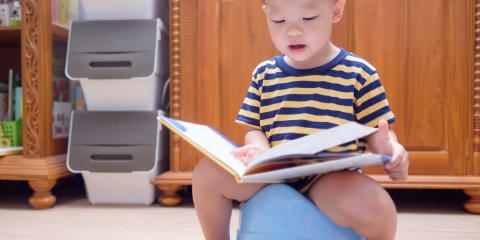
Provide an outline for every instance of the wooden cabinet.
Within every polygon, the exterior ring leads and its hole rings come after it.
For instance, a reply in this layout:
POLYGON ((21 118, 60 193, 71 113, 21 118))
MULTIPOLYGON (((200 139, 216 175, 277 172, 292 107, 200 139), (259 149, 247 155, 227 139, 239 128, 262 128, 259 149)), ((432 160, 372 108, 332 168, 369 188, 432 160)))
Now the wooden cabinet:
POLYGON ((19 68, 21 63, 23 94, 23 155, 11 156, 0 158, 0 180, 27 180, 34 193, 29 200, 30 205, 36 209, 47 208, 53 206, 56 200, 51 191, 58 179, 69 174, 65 164, 67 139, 54 140, 52 134, 52 50, 54 42, 65 42, 69 31, 51 23, 51 0, 22 0, 22 27, 17 29, 0 28, 0 49, 8 49, 9 55, 0 55, 0 64, 4 63, 13 64, 13 68, 19 68))
MULTIPOLYGON (((344 19, 336 27, 333 40, 336 44, 369 60, 378 70, 387 91, 389 100, 398 120, 392 127, 410 154, 410 176, 407 182, 390 182, 380 168, 368 169, 368 173, 387 188, 429 188, 462 189, 472 198, 464 205, 468 211, 480 213, 480 55, 479 26, 474 17, 479 15, 476 1, 430 0, 418 1, 398 0, 394 1, 372 0, 357 1, 348 1, 344 19)), ((238 143, 242 143, 243 133, 241 127, 233 122, 249 84, 251 72, 259 62, 276 54, 269 37, 260 1, 228 0, 171 0, 171 77, 172 81, 171 104, 171 115, 176 118, 209 124, 224 133, 238 143)), ((181 186, 191 184, 191 172, 199 158, 199 154, 176 136, 171 136, 171 146, 170 171, 158 176, 155 182, 165 193, 160 202, 166 204, 176 204, 181 200, 175 193, 181 186)))

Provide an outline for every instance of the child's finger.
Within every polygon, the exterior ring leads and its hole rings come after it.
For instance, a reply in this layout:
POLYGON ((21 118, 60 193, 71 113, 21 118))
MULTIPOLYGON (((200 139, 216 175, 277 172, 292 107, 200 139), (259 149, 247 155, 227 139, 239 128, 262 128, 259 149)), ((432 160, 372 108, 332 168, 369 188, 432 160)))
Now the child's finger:
POLYGON ((242 161, 245 165, 246 165, 253 160, 255 155, 251 152, 253 151, 248 151, 245 155, 245 156, 242 161))
POLYGON ((231 154, 235 157, 240 157, 245 156, 245 154, 249 151, 250 147, 251 146, 246 145, 235 149, 231 151, 231 154))
POLYGON ((378 124, 378 131, 382 139, 388 140, 389 138, 389 125, 387 121, 385 120, 380 120, 378 124))

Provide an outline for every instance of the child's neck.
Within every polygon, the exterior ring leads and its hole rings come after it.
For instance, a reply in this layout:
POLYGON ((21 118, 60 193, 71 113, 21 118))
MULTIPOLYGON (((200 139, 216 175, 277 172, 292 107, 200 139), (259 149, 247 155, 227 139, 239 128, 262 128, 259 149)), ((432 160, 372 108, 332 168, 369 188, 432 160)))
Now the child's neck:
POLYGON ((318 52, 312 56, 312 58, 306 61, 298 62, 293 60, 289 58, 285 55, 284 58, 285 62, 292 67, 299 69, 309 69, 319 67, 325 65, 336 57, 340 51, 341 50, 332 43, 330 41, 327 45, 318 52))

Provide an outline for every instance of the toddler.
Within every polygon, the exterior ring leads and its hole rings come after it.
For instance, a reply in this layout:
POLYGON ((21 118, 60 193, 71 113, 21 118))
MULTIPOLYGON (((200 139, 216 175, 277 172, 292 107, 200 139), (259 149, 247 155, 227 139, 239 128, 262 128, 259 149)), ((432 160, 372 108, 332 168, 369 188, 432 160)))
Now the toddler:
MULTIPOLYGON (((389 124, 394 122, 395 118, 389 106, 384 89, 375 68, 363 59, 334 45, 330 40, 333 24, 339 22, 343 13, 345 0, 264 0, 263 5, 272 41, 281 54, 259 64, 254 71, 248 92, 236 120, 239 123, 246 126, 245 145, 231 152, 240 160, 247 163, 257 155, 272 147, 288 141, 351 121, 355 121, 368 126, 380 128, 377 132, 362 140, 350 142, 328 150, 330 152, 361 152, 368 151, 392 156, 392 161, 385 165, 385 170, 391 179, 396 181, 405 180, 408 175, 408 155, 403 146, 398 143, 393 132, 389 130, 389 124)), ((287 183, 310 198, 322 212, 338 225, 351 228, 365 238, 375 240, 387 240, 394 239, 396 231, 396 210, 393 202, 386 191, 375 181, 358 171, 341 171, 318 176, 312 176, 288 180, 287 183)), ((217 240, 229 239, 229 226, 233 200, 242 202, 247 200, 262 188, 265 184, 237 184, 234 178, 208 159, 202 159, 196 167, 193 174, 193 195, 195 207, 206 239, 217 240)))

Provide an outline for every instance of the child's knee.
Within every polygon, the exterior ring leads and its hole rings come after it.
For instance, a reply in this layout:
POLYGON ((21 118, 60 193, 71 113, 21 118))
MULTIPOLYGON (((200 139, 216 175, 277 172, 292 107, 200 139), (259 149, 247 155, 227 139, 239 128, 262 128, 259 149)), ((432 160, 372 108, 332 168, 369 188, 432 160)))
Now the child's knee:
POLYGON ((211 176, 208 175, 210 175, 212 171, 216 171, 212 165, 209 161, 208 159, 202 158, 195 167, 192 173, 192 184, 194 187, 197 186, 201 186, 205 184, 208 184, 208 181, 211 180, 211 176))
POLYGON ((206 158, 202 158, 196 166, 193 171, 192 176, 192 186, 195 188, 207 188, 211 189, 213 187, 218 185, 218 183, 225 182, 229 176, 226 172, 216 165, 210 160, 206 158))
POLYGON ((329 213, 332 217, 336 219, 339 225, 351 227, 352 223, 358 222, 367 225, 372 225, 380 223, 386 219, 396 219, 396 211, 394 203, 387 192, 374 180, 362 174, 353 172, 342 172, 328 175, 318 181, 312 188, 309 194, 311 199, 315 202, 320 209, 329 213))
POLYGON ((366 221, 377 221, 381 222, 384 219, 390 217, 395 216, 396 212, 395 206, 387 191, 372 179, 362 174, 353 175, 354 180, 350 180, 350 184, 347 188, 346 194, 350 193, 350 198, 345 202, 343 207, 362 219, 366 221))

